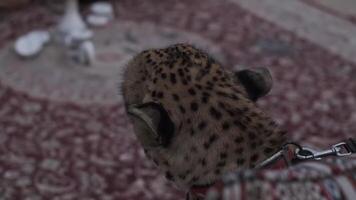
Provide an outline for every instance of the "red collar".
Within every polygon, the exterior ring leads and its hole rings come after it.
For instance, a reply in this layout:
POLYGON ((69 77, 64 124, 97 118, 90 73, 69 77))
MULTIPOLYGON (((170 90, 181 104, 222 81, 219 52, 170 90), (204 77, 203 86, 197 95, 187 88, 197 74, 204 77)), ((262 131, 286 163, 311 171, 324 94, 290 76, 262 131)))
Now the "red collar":
MULTIPOLYGON (((208 185, 196 185, 191 187, 189 192, 190 192, 191 195, 195 197, 205 198, 207 196, 208 192, 211 188, 215 188, 214 189, 219 191, 220 193, 223 190, 224 184, 222 180, 219 180, 212 184, 208 185)), ((193 199, 195 199, 194 197, 193 199)))
MULTIPOLYGON (((221 179, 212 184, 206 185, 196 185, 191 187, 190 190, 191 195, 195 197, 205 198, 207 195, 209 190, 213 188, 218 192, 222 192, 224 185, 223 181, 221 179)), ((262 168, 263 169, 274 169, 272 170, 288 168, 287 167, 291 164, 290 163, 295 157, 294 153, 294 149, 292 149, 288 148, 284 155, 279 157, 270 164, 262 168)))

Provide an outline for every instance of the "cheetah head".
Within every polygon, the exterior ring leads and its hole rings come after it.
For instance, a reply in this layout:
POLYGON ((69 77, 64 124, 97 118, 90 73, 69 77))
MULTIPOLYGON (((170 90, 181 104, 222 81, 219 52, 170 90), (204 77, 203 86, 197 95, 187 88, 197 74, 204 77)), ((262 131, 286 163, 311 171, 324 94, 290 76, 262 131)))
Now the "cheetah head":
POLYGON ((280 148, 285 141, 285 132, 280 130, 276 123, 255 104, 256 100, 268 94, 272 87, 272 79, 268 70, 264 68, 231 71, 224 68, 216 61, 204 52, 190 45, 184 44, 178 44, 162 49, 155 49, 144 51, 133 58, 126 68, 124 75, 124 80, 121 86, 127 112, 133 124, 135 134, 142 145, 147 155, 165 174, 167 178, 183 188, 188 188, 194 185, 201 185, 213 183, 224 173, 241 169, 252 168, 270 156, 280 148))

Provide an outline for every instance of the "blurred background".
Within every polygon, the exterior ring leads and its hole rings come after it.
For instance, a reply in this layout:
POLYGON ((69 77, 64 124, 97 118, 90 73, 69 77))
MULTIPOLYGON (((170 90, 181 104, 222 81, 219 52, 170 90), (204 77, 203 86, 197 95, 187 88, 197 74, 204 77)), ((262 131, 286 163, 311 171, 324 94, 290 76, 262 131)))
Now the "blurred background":
POLYGON ((125 114, 119 90, 122 69, 130 58, 144 49, 162 47, 176 43, 188 42, 206 50, 229 69, 237 69, 264 66, 272 72, 274 83, 271 93, 257 103, 268 112, 292 135, 294 140, 306 145, 323 148, 351 136, 356 135, 356 2, 352 0, 292 0, 204 0, 115 0, 103 2, 84 0, 1 0, 0 8, 0 199, 56 200, 83 199, 119 200, 184 199, 184 194, 172 187, 145 157, 134 136, 125 114), (58 36, 58 27, 62 27, 62 35, 58 36), (77 7, 83 22, 78 20, 77 7), (65 32, 74 29, 79 32, 65 32))

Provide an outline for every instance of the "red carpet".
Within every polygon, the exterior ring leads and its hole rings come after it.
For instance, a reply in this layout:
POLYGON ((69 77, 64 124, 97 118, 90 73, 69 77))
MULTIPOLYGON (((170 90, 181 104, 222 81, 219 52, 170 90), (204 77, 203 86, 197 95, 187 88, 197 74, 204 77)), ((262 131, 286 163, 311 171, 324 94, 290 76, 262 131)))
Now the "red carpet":
MULTIPOLYGON (((120 98, 117 94, 116 77, 105 74, 88 74, 82 69, 74 71, 70 80, 68 69, 51 72, 46 66, 24 67, 20 62, 13 65, 4 65, 6 59, 1 59, 0 71, 0 199, 89 199, 114 200, 182 199, 184 195, 171 187, 147 160, 133 135, 124 112, 120 98)), ((317 147, 325 147, 349 136, 353 136, 356 131, 356 66, 341 59, 312 44, 297 38, 292 34, 250 14, 234 4, 224 1, 209 0, 204 2, 196 0, 164 1, 154 0, 148 1, 125 0, 117 2, 117 21, 110 25, 120 30, 120 24, 129 23, 122 30, 129 34, 119 41, 127 41, 116 47, 122 59, 127 59, 141 49, 146 48, 151 44, 164 45, 171 42, 188 42, 205 47, 214 54, 229 68, 268 66, 273 74, 275 84, 270 95, 260 101, 260 105, 274 116, 293 136, 296 141, 317 147), (147 30, 154 40, 147 42, 147 30), (148 28, 139 28, 144 21, 148 28)), ((0 34, 1 56, 5 51, 10 39, 35 27, 46 27, 57 18, 42 6, 33 5, 17 12, 10 13, 7 20, 0 20, 0 30, 5 30, 0 34)), ((108 27, 103 30, 115 34, 114 29, 108 27)))

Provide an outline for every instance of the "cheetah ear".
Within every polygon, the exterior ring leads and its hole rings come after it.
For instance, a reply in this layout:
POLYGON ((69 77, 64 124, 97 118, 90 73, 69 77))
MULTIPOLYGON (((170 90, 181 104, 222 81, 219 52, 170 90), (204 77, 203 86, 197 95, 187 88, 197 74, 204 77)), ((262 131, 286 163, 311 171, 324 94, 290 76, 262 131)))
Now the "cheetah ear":
POLYGON ((170 143, 174 133, 175 127, 167 112, 162 105, 154 102, 149 102, 142 104, 129 106, 128 113, 135 118, 133 118, 135 131, 141 141, 142 142, 149 146, 159 146, 168 147, 170 143))
POLYGON ((273 84, 272 77, 268 69, 264 68, 260 67, 262 68, 251 69, 247 69, 236 72, 235 71, 235 75, 243 86, 244 86, 251 100, 255 101, 259 98, 264 96, 268 94, 268 93, 271 89, 273 84))

